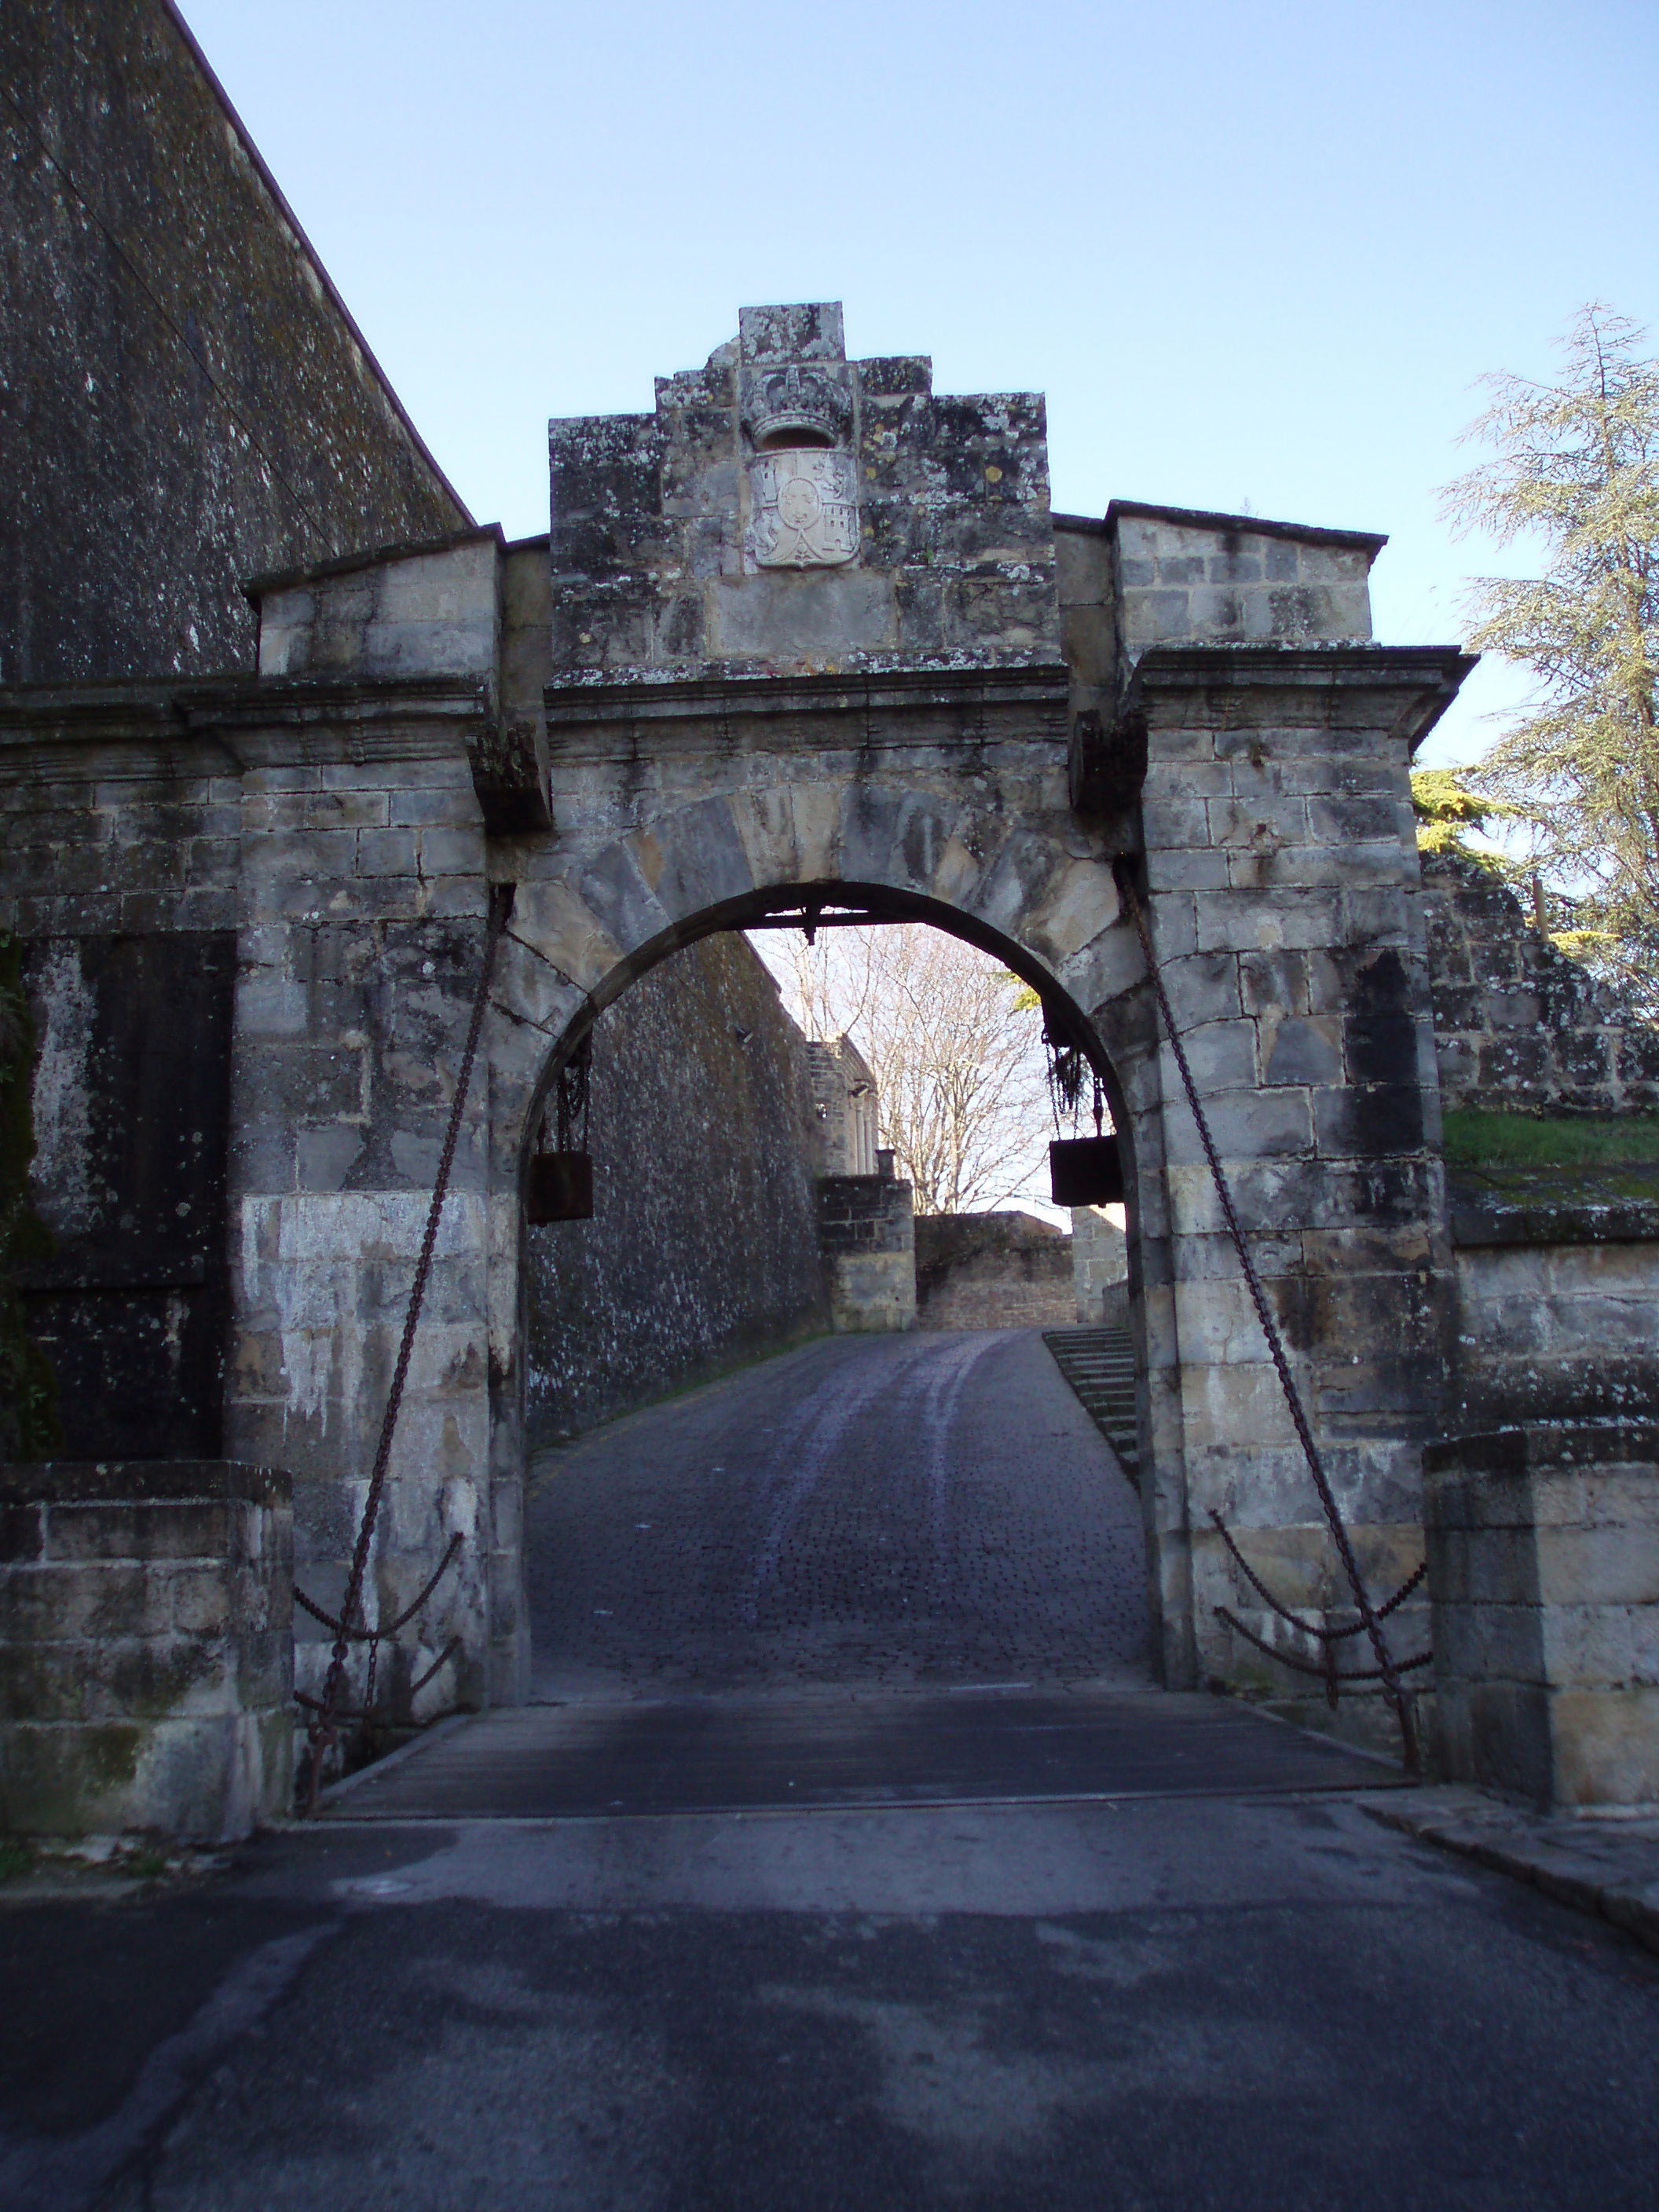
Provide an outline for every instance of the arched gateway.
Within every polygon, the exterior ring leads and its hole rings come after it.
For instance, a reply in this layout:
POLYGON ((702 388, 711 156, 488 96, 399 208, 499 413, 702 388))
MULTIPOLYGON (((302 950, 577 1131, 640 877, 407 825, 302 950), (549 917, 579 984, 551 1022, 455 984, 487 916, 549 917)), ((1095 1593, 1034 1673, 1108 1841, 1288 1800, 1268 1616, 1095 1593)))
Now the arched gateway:
POLYGON ((380 1618, 402 1608, 456 1535, 458 1562, 422 1617, 413 1670, 459 1639, 433 1695, 512 1701, 527 1679, 520 1551, 524 1155, 553 1066, 575 1030, 665 951, 711 929, 824 898, 930 919, 1002 954, 1073 1020, 1106 1075, 1127 1146, 1147 1522, 1163 1667, 1171 1683, 1255 1674, 1261 1661, 1214 1618, 1216 1602, 1256 1619, 1207 1520, 1214 1506, 1291 1602, 1341 1603, 1318 1510, 1166 1051, 1113 866, 1133 868, 1175 1012, 1361 1558, 1390 1589, 1420 1555, 1419 1461, 1445 1372, 1437 1085, 1408 777, 1410 755, 1470 665, 1457 651, 1372 643, 1365 579, 1378 538, 1121 503, 1097 521, 1050 514, 1042 400, 1033 395, 935 398, 925 360, 846 361, 836 307, 753 309, 702 370, 660 380, 653 414, 554 424, 551 538, 508 545, 489 530, 258 583, 259 677, 173 690, 167 744, 203 763, 235 817, 216 860, 237 892, 227 1449, 295 1469, 302 1580, 333 1596, 371 1460, 495 881, 516 885, 396 1447, 373 1585, 380 1618))

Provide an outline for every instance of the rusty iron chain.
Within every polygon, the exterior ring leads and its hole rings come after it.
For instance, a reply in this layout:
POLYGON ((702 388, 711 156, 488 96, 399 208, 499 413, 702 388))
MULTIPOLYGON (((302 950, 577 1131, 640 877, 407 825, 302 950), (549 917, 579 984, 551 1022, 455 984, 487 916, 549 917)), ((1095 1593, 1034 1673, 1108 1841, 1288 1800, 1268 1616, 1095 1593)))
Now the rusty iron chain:
MULTIPOLYGON (((1290 1652, 1253 1632, 1226 1607, 1215 1607, 1218 1617, 1266 1655, 1292 1669, 1317 1677, 1327 1683, 1370 1681, 1383 1680, 1380 1668, 1346 1669, 1336 1669, 1328 1644, 1316 1660, 1290 1652)), ((1427 1650, 1409 1658, 1394 1661, 1396 1671, 1403 1674, 1432 1663, 1432 1652, 1427 1650)))
MULTIPOLYGON (((1153 951, 1146 915, 1128 866, 1121 866, 1115 872, 1138 938, 1176 1063, 1235 1249, 1328 1528, 1377 1665, 1366 1678, 1378 1680, 1400 1729, 1406 1771, 1416 1775, 1420 1763, 1410 1693, 1403 1683, 1376 1608, 1372 1605, 1285 1352, 1281 1338, 1247 1242, 1196 1086, 1160 968, 1153 951)), ((1304 1670, 1319 1672, 1328 1681, 1328 1697, 1334 1685, 1333 1668, 1322 1664, 1316 1671, 1302 1662, 1304 1670)), ((1277 1657, 1282 1656, 1243 1630, 1249 1640, 1277 1657)))
MULTIPOLYGON (((374 1628, 360 1627, 344 1631, 353 1641, 371 1642, 384 1640, 397 1633, 421 1610, 461 1549, 463 1539, 458 1534, 453 1535, 437 1568, 409 1606, 389 1622, 378 1624, 374 1628)), ((343 1632, 343 1622, 325 1611, 295 1586, 295 1601, 315 1620, 337 1634, 343 1632)))
MULTIPOLYGON (((1305 1621, 1279 1601, 1255 1573, 1219 1514, 1212 1508, 1209 1516, 1247 1581, 1270 1609, 1290 1626, 1311 1637, 1328 1642, 1340 1641, 1365 1632, 1364 1620, 1337 1628, 1305 1621)), ((1427 1562, 1425 1559, 1389 1598, 1375 1609, 1378 1621, 1387 1618, 1417 1589, 1427 1573, 1427 1562)))
MULTIPOLYGON (((337 1721, 349 1717, 338 1708, 349 1650, 354 1639, 370 1642, 371 1662, 365 1711, 373 1702, 374 1668, 381 1632, 357 1628, 369 1556, 390 1464, 391 1451, 459 1139, 498 945, 514 903, 514 886, 510 883, 490 885, 488 923, 481 968, 435 1180, 413 1279, 377 1449, 355 1544, 345 1596, 335 1626, 336 1635, 321 1698, 300 1700, 314 1711, 307 1732, 311 1756, 307 1795, 309 1810, 315 1811, 325 1752, 337 1741, 337 1721)), ((441 1658, 421 1679, 428 1680, 456 1646, 453 1638, 441 1658)))

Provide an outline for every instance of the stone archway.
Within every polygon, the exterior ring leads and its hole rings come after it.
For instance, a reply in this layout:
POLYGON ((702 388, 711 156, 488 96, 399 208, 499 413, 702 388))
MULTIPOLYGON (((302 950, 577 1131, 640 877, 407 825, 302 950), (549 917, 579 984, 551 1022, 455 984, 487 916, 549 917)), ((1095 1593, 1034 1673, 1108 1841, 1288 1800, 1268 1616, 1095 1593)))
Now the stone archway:
MULTIPOLYGON (((1109 854, 1060 816, 1049 836, 943 776, 937 790, 866 781, 833 769, 825 781, 743 789, 671 809, 592 851, 565 855, 560 870, 520 879, 497 989, 491 1042, 491 1183, 515 1190, 553 1067, 595 1016, 665 955, 703 936, 817 902, 855 906, 886 920, 928 923, 992 953, 1038 991, 1101 1074, 1131 1154, 1134 1138, 1123 1079, 1090 1007, 1121 1030, 1125 969, 1139 957, 1123 925, 1109 854)), ((515 1316, 512 1342, 492 1341, 492 1482, 510 1495, 523 1470, 523 1235, 492 1252, 491 1316, 515 1316)), ((515 1648, 497 1643, 498 1674, 524 1680, 522 1614, 514 1608, 515 1648)), ((507 1587, 517 1571, 506 1553, 496 1565, 496 1588, 507 1587)))
POLYGON ((1409 775, 1411 754, 1470 665, 1455 649, 1373 644, 1364 578, 1381 540, 1361 534, 1124 505, 1097 523, 1049 512, 1040 398, 935 399, 925 362, 845 362, 837 309, 748 313, 740 344, 660 387, 654 415, 555 425, 552 536, 510 547, 486 531, 262 586, 260 676, 175 705, 201 757, 236 763, 245 820, 234 852, 241 963, 235 1018, 228 1449, 295 1469, 307 1569, 327 1597, 370 1460, 493 881, 517 889, 402 1425, 375 1567, 381 1608, 401 1611, 455 1535, 463 1545, 410 1666, 455 1645, 433 1699, 492 1702, 523 1695, 518 1388, 521 1154, 545 1069, 562 1037, 665 950, 776 898, 823 888, 933 908, 1073 1006, 1111 1073, 1115 1115, 1133 1149, 1146 1509, 1159 1656, 1166 1680, 1285 1684, 1217 1619, 1218 1604, 1267 1628, 1209 1522, 1218 1510, 1288 1602, 1316 1609, 1345 1602, 1298 1446, 1158 1030, 1137 939, 1118 915, 1114 866, 1133 868, 1185 1047, 1364 1564, 1392 1588, 1419 1556, 1421 1459, 1447 1377, 1449 1248, 1439 1159, 1438 1081, 1409 775), (783 550, 766 534, 763 430, 783 388, 820 408, 860 534, 783 550))

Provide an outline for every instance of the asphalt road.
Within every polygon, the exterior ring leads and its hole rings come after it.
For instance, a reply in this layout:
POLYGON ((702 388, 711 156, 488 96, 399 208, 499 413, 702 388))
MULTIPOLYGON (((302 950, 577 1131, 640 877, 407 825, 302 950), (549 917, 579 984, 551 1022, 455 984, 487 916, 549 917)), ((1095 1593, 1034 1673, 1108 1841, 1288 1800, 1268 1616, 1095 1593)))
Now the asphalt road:
POLYGON ((1659 1962, 1610 1929, 1379 1826, 1352 1802, 1142 1800, 1122 1804, 321 1829, 267 1838, 192 1893, 153 1900, 0 1909, 0 2202, 13 2212, 1648 2212, 1659 2197, 1659 1962))
POLYGON ((1016 1680, 1146 1681, 1148 1640, 1145 1554, 1139 1499, 1035 1330, 824 1339, 540 1456, 533 1468, 526 1528, 536 1693, 547 1698, 859 1683, 903 1686, 1016 1680))
POLYGON ((213 1869, 147 1894, 106 1881, 55 1899, 0 1887, 0 2208, 9 2212, 1650 2212, 1659 2198, 1659 1961, 1609 1928, 1382 1825, 1328 1747, 1297 1763, 1291 1732, 1199 1699, 1158 1707, 1146 1686, 1138 1512, 1131 1492, 1033 1337, 822 1344, 608 1431, 550 1462, 532 1509, 542 1686, 569 1704, 453 1730, 315 1824, 266 1835, 213 1869), (846 1802, 848 1713, 877 1713, 892 1776, 973 1759, 975 1726, 1010 1759, 1028 1708, 1090 1729, 1091 1802, 846 1802), (419 1782, 421 1759, 472 1741, 501 1786, 514 1782, 513 1729, 605 1730, 619 1712, 640 1810, 609 1812, 478 1819, 419 1782), (763 1736, 812 1705, 818 1808, 689 1812, 651 1795, 696 1711, 763 1736))

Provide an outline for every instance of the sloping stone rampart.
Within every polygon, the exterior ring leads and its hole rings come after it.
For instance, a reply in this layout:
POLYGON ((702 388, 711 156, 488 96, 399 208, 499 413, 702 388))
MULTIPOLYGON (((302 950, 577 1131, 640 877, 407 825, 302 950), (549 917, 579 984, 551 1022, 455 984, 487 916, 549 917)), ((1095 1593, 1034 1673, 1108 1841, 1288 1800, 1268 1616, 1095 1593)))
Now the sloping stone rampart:
POLYGON ((450 531, 469 522, 465 509, 422 443, 176 12, 162 0, 56 0, 0 11, 0 294, 7 303, 0 325, 0 678, 10 683, 227 670, 252 665, 257 624, 240 586, 255 572, 450 531))

